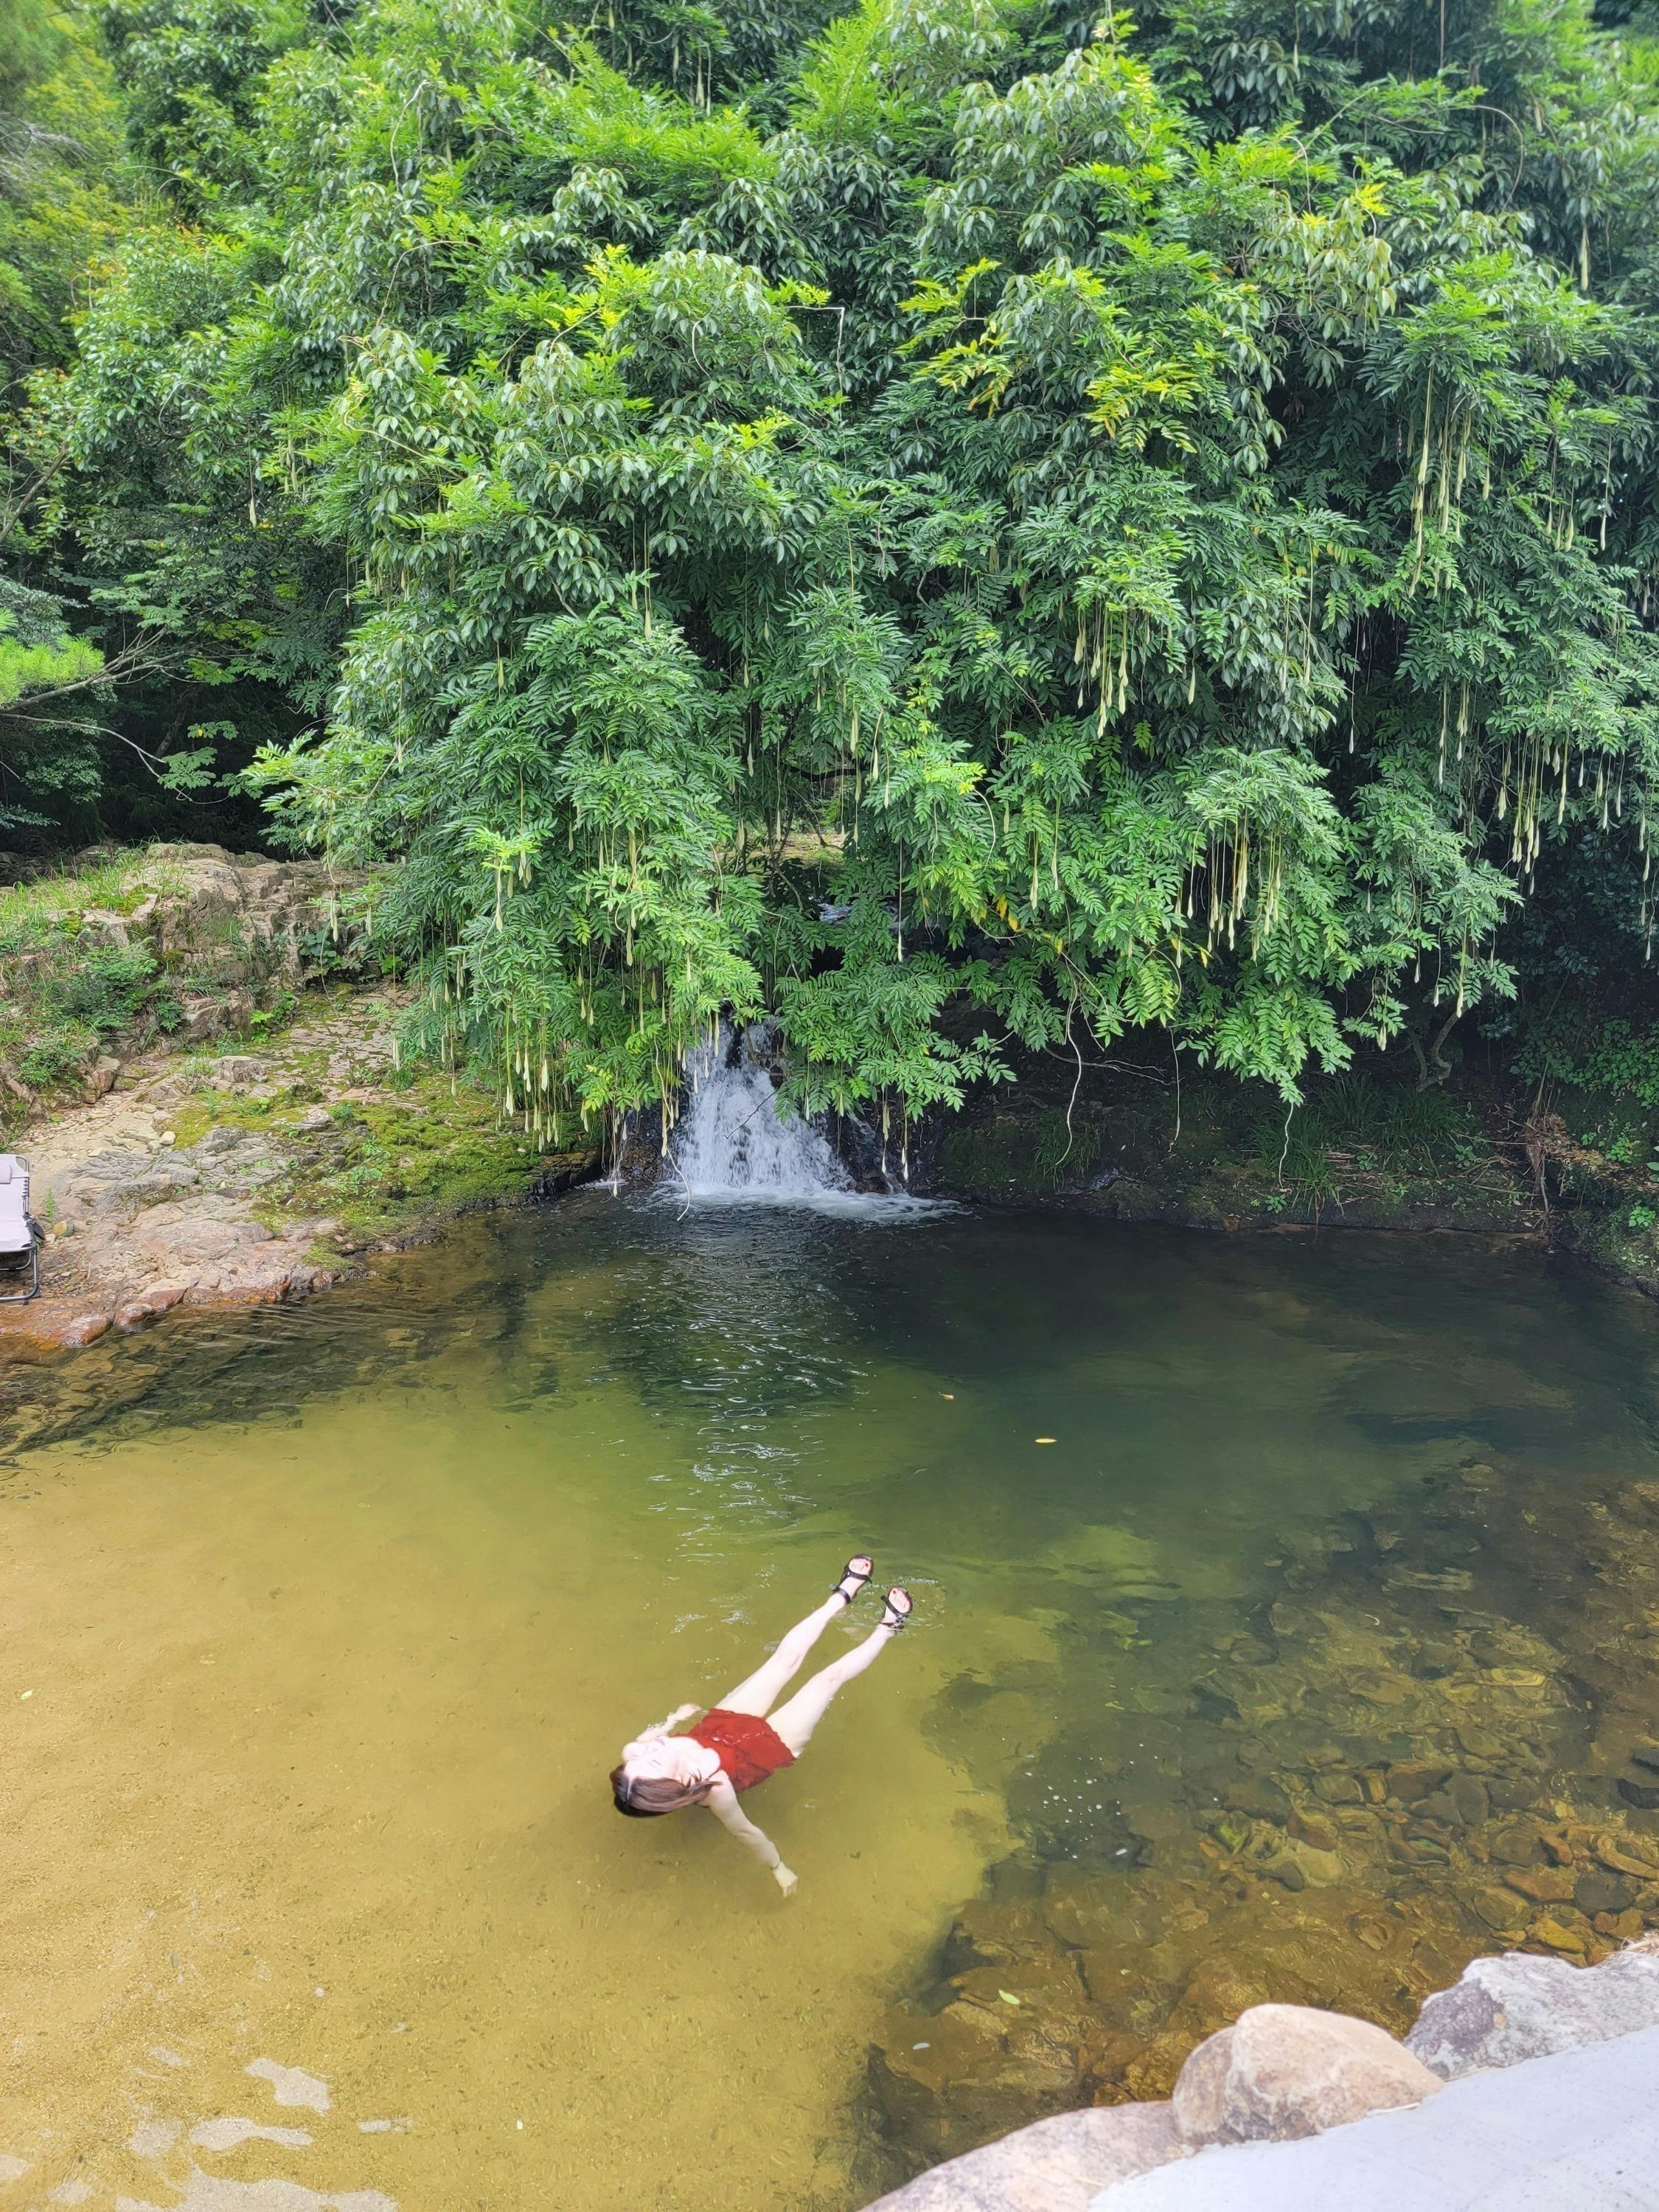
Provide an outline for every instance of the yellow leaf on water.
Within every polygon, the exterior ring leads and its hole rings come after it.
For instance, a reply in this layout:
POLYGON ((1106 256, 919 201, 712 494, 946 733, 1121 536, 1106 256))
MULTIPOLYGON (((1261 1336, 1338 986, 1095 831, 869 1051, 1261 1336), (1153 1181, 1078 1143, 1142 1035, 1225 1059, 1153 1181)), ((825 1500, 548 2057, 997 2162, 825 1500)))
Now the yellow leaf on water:
POLYGON ((1006 1990, 1000 1990, 998 1994, 1003 2002, 1018 2008, 1021 2004, 1021 1999, 1006 1990))

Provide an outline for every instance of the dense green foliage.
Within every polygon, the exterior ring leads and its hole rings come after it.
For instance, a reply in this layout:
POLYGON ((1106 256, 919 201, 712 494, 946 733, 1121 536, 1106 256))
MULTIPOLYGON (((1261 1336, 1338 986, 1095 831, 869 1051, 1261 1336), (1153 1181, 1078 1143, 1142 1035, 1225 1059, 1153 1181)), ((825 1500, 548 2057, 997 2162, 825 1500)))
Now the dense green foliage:
POLYGON ((1163 12, 1097 21, 1044 0, 866 0, 839 17, 793 0, 635 0, 576 27, 507 0, 104 0, 98 16, 138 159, 173 213, 134 230, 76 322, 73 365, 41 371, 15 436, 15 584, 76 603, 86 642, 130 666, 144 749, 177 788, 228 768, 264 793, 279 833, 355 860, 392 858, 379 922, 427 978, 430 1046, 489 1060, 517 1111, 608 1115, 671 1093, 684 1055, 722 1007, 781 1016, 799 1097, 907 1117, 999 1067, 1008 1042, 1078 1053, 1150 1024, 1207 1062, 1279 1086, 1403 1032, 1432 1080, 1457 1019, 1557 962, 1583 878, 1614 961, 1640 965, 1649 936, 1648 798, 1659 763, 1652 377, 1659 359, 1659 112, 1643 42, 1595 28, 1574 0, 1170 0, 1163 12))

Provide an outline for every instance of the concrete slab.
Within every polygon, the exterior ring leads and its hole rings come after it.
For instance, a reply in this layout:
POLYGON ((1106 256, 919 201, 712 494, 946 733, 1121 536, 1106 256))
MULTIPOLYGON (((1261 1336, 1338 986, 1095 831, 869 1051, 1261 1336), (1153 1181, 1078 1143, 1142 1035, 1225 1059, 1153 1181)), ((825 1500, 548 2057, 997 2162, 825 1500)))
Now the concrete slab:
POLYGON ((1090 2212, 1659 2212, 1659 2027, 1460 2079, 1420 2106, 1370 2117, 1302 2142, 1219 2147, 1103 2190, 1091 2200, 1090 2212))

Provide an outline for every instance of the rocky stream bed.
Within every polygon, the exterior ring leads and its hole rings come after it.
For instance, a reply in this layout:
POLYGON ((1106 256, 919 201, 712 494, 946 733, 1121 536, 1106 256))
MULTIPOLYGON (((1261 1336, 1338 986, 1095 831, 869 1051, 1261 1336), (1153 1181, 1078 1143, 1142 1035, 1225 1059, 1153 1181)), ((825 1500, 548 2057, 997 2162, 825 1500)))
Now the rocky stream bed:
POLYGON ((1341 2008, 1397 2033, 1480 1953, 1515 1950, 1595 1963, 1659 1923, 1659 1484, 1633 1483, 1574 1501, 1469 1453, 1449 1466, 1416 1535, 1348 1515, 1325 1555, 1284 1564, 1282 1594, 1242 1619, 1235 1611, 1121 1595, 1115 1640, 1139 1662, 1128 1678, 1100 1645, 1069 1655, 1101 1684, 1096 1722, 1086 1736, 1054 1739, 1033 1756, 1011 1810, 1030 1839, 963 1909, 909 2000, 894 2008, 870 2057, 871 2123, 901 2172, 915 2172, 1050 2112, 1169 2096, 1185 2058, 1209 2034, 1264 2001, 1341 2008), (1062 1857, 1060 1838, 1082 1792, 1102 1811, 1097 1842, 1062 1857))

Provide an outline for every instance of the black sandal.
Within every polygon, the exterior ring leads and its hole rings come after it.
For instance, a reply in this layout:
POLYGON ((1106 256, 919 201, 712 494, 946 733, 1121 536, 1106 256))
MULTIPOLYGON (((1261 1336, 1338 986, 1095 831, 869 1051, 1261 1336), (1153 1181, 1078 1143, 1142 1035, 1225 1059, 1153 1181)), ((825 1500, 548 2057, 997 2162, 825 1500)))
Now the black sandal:
POLYGON ((898 1585, 887 1591, 885 1601, 887 1613, 881 1625, 899 1631, 906 1627, 913 1608, 913 1602, 907 1590, 898 1585))
POLYGON ((867 1555, 860 1554, 849 1559, 840 1579, 830 1587, 833 1593, 841 1595, 848 1607, 857 1599, 873 1575, 873 1560, 867 1555), (850 1592, 844 1587, 849 1581, 857 1585, 850 1592), (867 1562, 861 1570, 857 1564, 860 1559, 867 1562))

